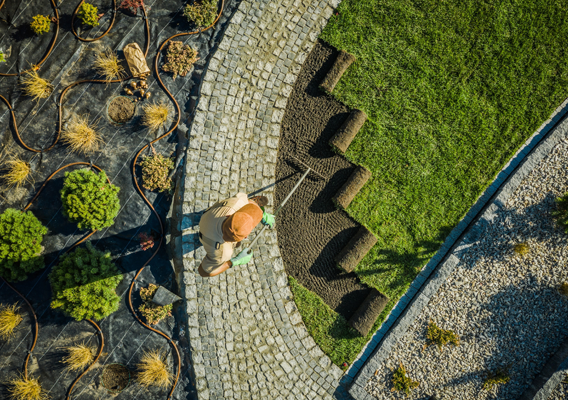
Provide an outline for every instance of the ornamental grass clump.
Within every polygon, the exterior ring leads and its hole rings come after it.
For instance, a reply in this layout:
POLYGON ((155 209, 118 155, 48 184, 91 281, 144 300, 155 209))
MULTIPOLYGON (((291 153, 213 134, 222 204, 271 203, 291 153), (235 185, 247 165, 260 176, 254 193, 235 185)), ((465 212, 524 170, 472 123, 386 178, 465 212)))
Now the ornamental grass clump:
POLYGON ((198 52, 188 45, 184 45, 181 41, 171 41, 166 54, 166 62, 163 66, 162 69, 167 72, 172 72, 174 81, 177 75, 186 76, 193 65, 200 58, 197 58, 198 52))
POLYGON ((45 400, 49 399, 47 392, 43 389, 37 378, 33 378, 28 376, 27 379, 23 374, 19 377, 8 381, 8 391, 10 395, 10 398, 17 400, 45 400))
POLYGON ((33 20, 30 25, 31 29, 38 35, 40 35, 44 33, 48 33, 50 29, 51 20, 50 17, 41 15, 37 15, 33 17, 33 20))
POLYGON ((66 364, 66 369, 70 371, 82 371, 89 365, 93 362, 94 358, 94 349, 83 343, 74 346, 70 346, 63 348, 67 352, 67 356, 63 358, 62 363, 66 364))
POLYGON ((122 79, 126 74, 125 69, 120 63, 116 54, 112 49, 108 48, 103 51, 100 51, 95 54, 94 68, 97 73, 102 76, 107 80, 122 79))
POLYGON ((199 29, 202 29, 210 26, 214 23, 217 16, 217 2, 210 0, 196 0, 193 5, 187 5, 184 9, 184 15, 190 23, 194 23, 199 29))
POLYGON ((514 245, 513 249, 516 254, 522 257, 528 254, 530 250, 530 248, 527 242, 522 242, 514 245))
POLYGON ((552 212, 552 216, 556 218, 557 224, 568 234, 568 192, 562 196, 556 199, 557 209, 552 212))
POLYGON ((157 190, 161 192, 170 190, 172 186, 172 180, 167 177, 174 166, 173 160, 160 154, 154 153, 153 155, 144 157, 140 164, 142 168, 143 187, 149 190, 157 190))
POLYGON ((95 27, 99 25, 98 8, 93 5, 85 2, 81 4, 81 5, 77 13, 77 17, 81 20, 83 24, 88 25, 95 27))
POLYGON ((31 182, 31 167, 29 163, 17 157, 6 161, 4 163, 6 170, 2 177, 8 187, 14 187, 18 188, 22 185, 28 182, 31 182))
POLYGON ((138 371, 136 379, 143 387, 156 386, 163 389, 170 386, 172 379, 172 375, 163 359, 165 359, 165 355, 162 354, 157 350, 150 352, 145 352, 139 364, 137 365, 138 371))
POLYGON ((38 100, 42 98, 46 98, 53 92, 53 87, 50 82, 40 77, 36 70, 31 70, 24 72, 20 79, 20 82, 23 87, 23 91, 25 95, 32 97, 34 100, 38 100))
POLYGON ((144 114, 142 118, 143 125, 147 126, 151 131, 157 130, 166 123, 168 117, 169 111, 167 105, 163 102, 159 102, 161 103, 146 104, 143 106, 143 110, 144 114))
POLYGON ((99 320, 108 316, 118 309, 120 299, 115 290, 123 277, 111 259, 110 253, 104 253, 94 248, 91 243, 87 242, 86 247, 77 248, 74 252, 63 255, 60 262, 49 275, 50 282, 53 294, 51 308, 55 309, 59 308, 76 320, 91 319, 99 320))
POLYGON ((81 115, 74 114, 67 123, 65 128, 61 134, 61 139, 63 143, 68 145, 71 151, 85 155, 99 150, 103 142, 101 134, 97 130, 96 123, 89 123, 89 115, 81 115))
POLYGON ((22 322, 23 318, 20 312, 19 313, 19 308, 16 304, 12 305, 6 305, 0 304, 0 339, 7 340, 12 337, 17 326, 22 322))
POLYGON ((61 192, 61 197, 63 204, 63 213, 70 222, 75 222, 80 229, 96 230, 111 226, 120 208, 120 204, 118 196, 119 188, 107 181, 107 176, 103 170, 98 174, 89 169, 81 169, 75 171, 66 173, 61 192))
POLYGON ((139 308, 140 313, 144 316, 149 325, 154 325, 158 323, 158 322, 167 317, 172 315, 172 311, 173 305, 171 304, 163 306, 160 306, 153 303, 152 302, 154 295, 158 289, 158 286, 153 284, 149 284, 148 288, 140 288, 140 295, 143 301, 143 303, 139 308))
POLYGON ((398 369, 394 371, 392 379, 393 385, 392 391, 403 391, 407 394, 409 394, 411 390, 419 386, 419 382, 413 380, 406 376, 406 371, 401 362, 398 369))
POLYGON ((28 275, 45 267, 44 258, 40 255, 42 250, 41 244, 47 230, 33 214, 31 211, 23 212, 19 210, 8 208, 0 215, 0 276, 10 281, 23 281, 27 279, 28 275))
POLYGON ((483 390, 490 390, 494 386, 500 384, 505 384, 510 381, 510 377, 507 370, 501 368, 494 372, 490 372, 492 371, 487 372, 486 377, 483 384, 483 390))
POLYGON ((454 344, 455 346, 459 345, 459 339, 457 335, 453 331, 449 330, 445 330, 440 328, 431 320, 428 325, 427 332, 427 343, 424 347, 436 344, 438 348, 441 352, 443 346, 449 343, 454 344))

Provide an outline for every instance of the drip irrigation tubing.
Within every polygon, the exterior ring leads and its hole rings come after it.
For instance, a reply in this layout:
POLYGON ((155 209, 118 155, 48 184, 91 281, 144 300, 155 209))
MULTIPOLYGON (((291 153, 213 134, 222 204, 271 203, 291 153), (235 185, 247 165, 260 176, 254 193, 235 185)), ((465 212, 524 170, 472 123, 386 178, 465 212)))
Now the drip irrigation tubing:
MULTIPOLYGON (((0 76, 18 76, 24 73, 31 71, 35 71, 39 70, 41 66, 47 59, 52 52, 56 43, 59 32, 59 14, 55 0, 50 0, 52 6, 55 14, 55 18, 54 22, 56 26, 55 30, 55 34, 52 40, 49 48, 47 52, 41 60, 36 64, 32 64, 32 67, 30 69, 24 70, 19 73, 0 73, 0 76)), ((0 6, 0 10, 4 4, 4 2, 0 6)))
MULTIPOLYGON (((110 24, 106 31, 101 35, 95 38, 88 39, 82 38, 78 35, 74 27, 76 16, 79 9, 84 2, 84 0, 81 0, 80 2, 74 11, 72 15, 72 19, 71 26, 72 32, 76 38, 83 42, 93 42, 98 40, 107 35, 112 28, 114 24, 116 17, 117 9, 116 4, 116 0, 113 0, 113 8, 111 12, 112 16, 110 24)), ((146 21, 147 23, 147 18, 146 21)))

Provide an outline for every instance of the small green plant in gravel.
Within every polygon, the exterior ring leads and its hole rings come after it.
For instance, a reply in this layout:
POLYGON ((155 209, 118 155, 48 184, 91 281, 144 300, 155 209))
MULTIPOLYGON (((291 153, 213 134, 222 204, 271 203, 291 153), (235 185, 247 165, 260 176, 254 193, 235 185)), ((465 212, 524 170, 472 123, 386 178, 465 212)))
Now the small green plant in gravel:
POLYGON ((489 390, 495 385, 509 383, 510 377, 507 370, 500 368, 493 372, 490 371, 488 371, 484 380, 483 387, 484 390, 489 390))
POLYGON ((157 324, 158 322, 167 317, 172 315, 172 311, 173 305, 171 304, 165 306, 161 306, 154 304, 151 300, 153 299, 154 295, 158 289, 158 286, 153 284, 149 284, 148 288, 140 288, 140 295, 143 301, 143 303, 139 308, 140 313, 144 316, 147 322, 151 325, 157 324))
POLYGON ((555 217, 558 224, 568 234, 568 192, 562 196, 556 199, 557 207, 552 213, 552 216, 555 217))
POLYGON ((196 0, 193 5, 187 5, 184 9, 184 15, 190 23, 194 23, 198 28, 202 29, 212 25, 217 17, 217 2, 212 0, 196 0))
POLYGON ((98 8, 91 4, 86 2, 82 4, 77 13, 77 17, 81 20, 83 24, 88 25, 95 27, 99 25, 98 8))
POLYGON ((39 15, 39 14, 33 17, 33 22, 31 22, 30 26, 33 31, 38 35, 40 35, 44 33, 48 33, 50 30, 51 19, 47 16, 39 15))
POLYGON ((145 157, 140 164, 142 168, 143 187, 149 190, 157 190, 161 192, 170 190, 172 186, 172 180, 168 178, 168 174, 174 168, 174 163, 172 159, 157 153, 154 153, 153 155, 145 157))
POLYGON ((59 263, 49 275, 49 278, 53 293, 51 308, 55 309, 59 308, 78 321, 85 319, 94 319, 99 320, 109 315, 118 309, 120 299, 115 291, 123 277, 111 259, 110 253, 104 253, 94 248, 91 243, 87 241, 86 248, 81 247, 70 253, 63 255, 59 263))
POLYGON ((107 176, 103 170, 98 174, 89 169, 81 169, 75 171, 66 173, 61 194, 63 205, 63 214, 67 217, 70 222, 75 222, 80 229, 96 230, 111 226, 120 208, 118 193, 120 189, 107 181, 107 176))
POLYGON ((166 55, 166 62, 163 66, 162 69, 167 72, 172 72, 174 81, 178 74, 183 77, 187 75, 193 65, 200 58, 197 58, 198 52, 188 45, 184 45, 181 41, 170 41, 166 55))
POLYGON ((530 250, 530 248, 527 242, 522 242, 514 245, 513 249, 516 254, 522 257, 528 254, 530 250))
POLYGON ((449 330, 445 330, 440 328, 432 321, 430 321, 427 328, 427 343, 425 347, 436 344, 438 348, 441 352, 443 346, 449 343, 456 345, 459 345, 459 339, 457 335, 453 331, 449 330))
POLYGON ((406 370, 401 362, 399 366, 394 372, 392 380, 393 384, 391 391, 403 391, 407 394, 409 394, 411 390, 419 386, 419 382, 414 381, 410 378, 406 376, 406 370))
POLYGON ((30 210, 25 212, 10 208, 7 208, 0 216, 0 276, 10 281, 22 281, 27 279, 29 274, 33 273, 45 267, 43 258, 40 254, 42 250, 41 244, 44 236, 48 231, 33 214, 30 210))

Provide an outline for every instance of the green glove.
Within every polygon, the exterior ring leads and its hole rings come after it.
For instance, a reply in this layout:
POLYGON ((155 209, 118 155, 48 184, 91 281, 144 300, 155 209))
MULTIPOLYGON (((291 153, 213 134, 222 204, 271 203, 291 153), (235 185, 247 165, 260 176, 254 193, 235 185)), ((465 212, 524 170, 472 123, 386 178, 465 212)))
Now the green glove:
POLYGON ((266 212, 263 212, 263 217, 261 221, 264 225, 268 225, 271 228, 273 228, 275 223, 275 216, 266 212))
POLYGON ((233 266, 242 265, 246 264, 251 260, 253 255, 253 251, 252 250, 247 255, 246 251, 248 251, 245 249, 240 252, 236 257, 231 258, 232 267, 233 266))

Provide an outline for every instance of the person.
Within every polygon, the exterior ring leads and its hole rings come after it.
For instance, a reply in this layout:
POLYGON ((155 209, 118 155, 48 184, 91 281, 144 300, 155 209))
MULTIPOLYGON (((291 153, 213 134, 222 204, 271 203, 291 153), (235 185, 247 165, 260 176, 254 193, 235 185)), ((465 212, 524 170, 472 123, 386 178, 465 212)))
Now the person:
POLYGON ((235 266, 247 264, 252 258, 253 254, 252 250, 247 254, 246 250, 242 250, 237 256, 233 257, 234 250, 240 246, 242 241, 248 236, 259 223, 273 227, 275 222, 274 216, 264 211, 264 207, 269 202, 265 196, 256 196, 249 199, 245 193, 238 193, 236 196, 217 202, 204 213, 199 224, 199 238, 206 252, 205 256, 198 269, 199 273, 202 277, 210 277, 218 275, 235 266))

